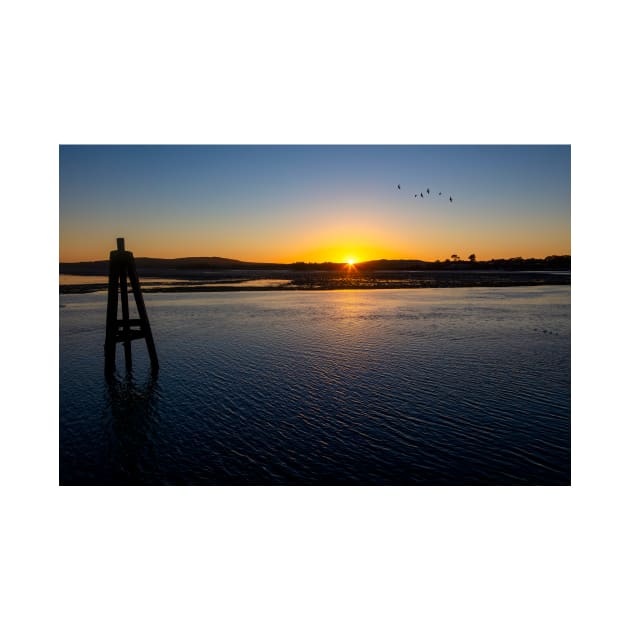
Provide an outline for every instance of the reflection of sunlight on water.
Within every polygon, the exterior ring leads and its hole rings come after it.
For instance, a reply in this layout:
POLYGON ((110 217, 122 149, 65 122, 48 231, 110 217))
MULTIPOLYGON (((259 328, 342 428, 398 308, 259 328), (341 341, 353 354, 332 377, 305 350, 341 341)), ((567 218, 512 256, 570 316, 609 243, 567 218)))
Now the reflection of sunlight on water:
MULTIPOLYGON (((100 284, 106 284, 110 281, 108 276, 75 275, 69 274, 59 274, 59 285, 77 285, 100 284)), ((170 284, 178 282, 184 282, 180 279, 158 278, 147 277, 142 279, 141 280, 141 284, 152 283, 170 284)))
POLYGON ((352 343, 367 343, 368 328, 373 324, 372 320, 373 312, 378 308, 374 301, 369 299, 369 293, 365 291, 349 290, 339 290, 332 294, 334 308, 329 314, 331 337, 327 342, 334 345, 339 342, 333 338, 341 334, 344 344, 352 339, 352 343))
POLYGON ((197 286, 235 286, 258 287, 276 287, 283 286, 293 281, 286 279, 258 279, 256 280, 250 280, 230 282, 202 283, 194 285, 197 286))
POLYGON ((178 280, 166 281, 167 285, 159 281, 153 282, 141 281, 141 285, 148 289, 157 289, 177 286, 194 288, 217 287, 254 287, 271 288, 285 286, 293 281, 286 279, 257 279, 255 280, 211 281, 213 282, 190 280, 178 280))
POLYGON ((108 283, 108 276, 89 276, 65 274, 59 274, 59 282, 60 286, 67 285, 95 284, 108 283))
POLYGON ((358 291, 346 289, 339 291, 339 299, 336 301, 337 305, 341 310, 341 314, 345 316, 351 317, 361 312, 367 305, 365 302, 364 296, 360 295, 358 291))
MULTIPOLYGON (((217 281, 195 280, 176 278, 157 278, 148 277, 139 279, 142 287, 155 289, 173 286, 192 287, 230 287, 234 286, 243 287, 279 287, 290 283, 292 280, 284 279, 273 279, 267 278, 247 280, 237 279, 233 280, 221 279, 217 281)), ((85 285, 108 284, 109 280, 108 276, 89 276, 65 274, 59 274, 59 282, 60 286, 74 286, 85 285)))
POLYGON ((144 347, 134 348, 133 380, 120 375, 111 390, 103 384, 103 331, 106 296, 74 295, 62 298, 70 306, 60 310, 60 483, 174 483, 178 484, 303 483, 542 484, 570 482, 570 288, 528 287, 368 291, 292 291, 150 294, 146 301, 162 365, 157 381, 146 383, 150 365, 144 347))

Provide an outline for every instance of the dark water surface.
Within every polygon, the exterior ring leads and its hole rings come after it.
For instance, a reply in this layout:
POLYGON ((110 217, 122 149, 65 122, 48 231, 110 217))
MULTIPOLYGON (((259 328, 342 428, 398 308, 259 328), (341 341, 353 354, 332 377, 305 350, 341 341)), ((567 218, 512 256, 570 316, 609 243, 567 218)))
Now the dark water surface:
POLYGON ((131 377, 125 377, 121 345, 117 353, 118 376, 108 385, 103 375, 106 294, 60 295, 60 483, 66 484, 570 484, 570 286, 533 287, 253 293, 147 294, 145 299, 160 360, 160 374, 151 378, 144 341, 133 341, 134 368, 131 377))

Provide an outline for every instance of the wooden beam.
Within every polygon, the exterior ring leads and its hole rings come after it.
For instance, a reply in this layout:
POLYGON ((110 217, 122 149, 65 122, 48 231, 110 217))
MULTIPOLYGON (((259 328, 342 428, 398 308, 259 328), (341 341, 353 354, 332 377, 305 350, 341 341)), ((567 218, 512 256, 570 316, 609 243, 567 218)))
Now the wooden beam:
POLYGON ((135 300, 138 313, 140 317, 140 323, 141 329, 145 336, 147 348, 150 358, 152 369, 155 373, 159 368, 159 363, 145 305, 139 283, 134 259, 131 256, 130 264, 128 269, 129 277, 135 300))
POLYGON ((132 369, 131 340, 129 334, 130 329, 129 320, 129 311, 127 285, 127 273, 126 266, 122 264, 120 272, 121 308, 122 306, 122 317, 124 336, 124 343, 125 365, 128 372, 132 369))
POLYGON ((110 261, 105 346, 105 371, 107 376, 111 376, 115 370, 116 342, 122 342, 124 347, 125 363, 128 372, 132 369, 131 341, 144 338, 146 343, 151 363, 152 370, 155 374, 159 368, 157 355, 135 265, 135 261, 131 252, 125 250, 124 238, 117 238, 117 249, 110 252, 110 261), (129 304, 127 279, 128 279, 136 302, 139 318, 130 319, 129 314, 129 304), (118 294, 120 290, 122 319, 118 319, 118 294), (139 329, 131 327, 139 325, 139 329))
POLYGON ((106 375, 110 375, 114 372, 115 366, 116 337, 117 327, 118 295, 118 285, 119 269, 115 255, 115 251, 110 254, 110 268, 109 273, 108 296, 106 327, 105 343, 104 347, 105 351, 105 369, 106 375))

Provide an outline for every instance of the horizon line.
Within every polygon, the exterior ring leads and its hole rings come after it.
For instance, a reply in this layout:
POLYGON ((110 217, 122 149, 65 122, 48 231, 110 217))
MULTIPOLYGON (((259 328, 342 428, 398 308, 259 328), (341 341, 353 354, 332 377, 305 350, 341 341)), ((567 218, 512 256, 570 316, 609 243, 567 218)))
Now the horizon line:
MULTIPOLYGON (((136 259, 144 259, 172 261, 216 259, 228 261, 242 264, 277 265, 314 264, 358 265, 373 262, 408 262, 434 264, 447 262, 451 263, 458 262, 470 262, 469 257, 459 258, 456 260, 452 260, 452 256, 447 258, 441 259, 428 260, 419 258, 377 258, 361 260, 357 260, 353 258, 351 264, 349 260, 341 261, 335 261, 331 260, 317 261, 296 260, 291 262, 275 262, 268 260, 260 261, 239 259, 222 256, 207 256, 182 256, 171 258, 165 258, 157 256, 135 256, 136 259)), ((570 253, 566 254, 552 254, 542 257, 528 256, 516 256, 485 259, 476 259, 475 262, 480 263, 502 260, 545 260, 549 258, 571 257, 570 253)), ((103 259, 67 261, 59 260, 59 264, 83 264, 106 263, 110 262, 108 258, 101 258, 103 259)))

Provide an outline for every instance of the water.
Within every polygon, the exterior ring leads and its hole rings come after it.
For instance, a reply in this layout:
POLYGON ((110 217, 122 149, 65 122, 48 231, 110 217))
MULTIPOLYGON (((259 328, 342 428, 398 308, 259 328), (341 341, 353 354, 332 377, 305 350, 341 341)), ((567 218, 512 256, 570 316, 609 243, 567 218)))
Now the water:
MULTIPOLYGON (((174 278, 161 278, 145 277, 140 280, 141 286, 154 289, 158 288, 171 287, 176 285, 202 287, 278 287, 291 283, 289 279, 268 278, 246 279, 241 278, 228 280, 223 282, 215 280, 208 282, 198 280, 190 280, 174 278)), ((94 276, 63 274, 59 274, 59 283, 61 287, 71 286, 94 285, 103 285, 101 291, 106 292, 109 280, 109 276, 94 276)))
POLYGON ((570 484, 570 286, 355 291, 171 294, 146 294, 145 299, 160 360, 159 376, 151 378, 144 341, 133 341, 134 368, 131 378, 125 377, 121 346, 117 353, 118 377, 109 386, 102 375, 106 295, 60 295, 60 483, 206 484, 570 484))

